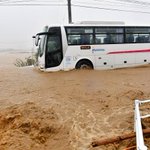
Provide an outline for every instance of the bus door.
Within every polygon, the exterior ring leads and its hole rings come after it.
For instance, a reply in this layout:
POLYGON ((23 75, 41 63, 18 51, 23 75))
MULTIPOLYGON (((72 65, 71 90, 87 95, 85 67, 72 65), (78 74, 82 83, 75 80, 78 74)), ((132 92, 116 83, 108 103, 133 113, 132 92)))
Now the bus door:
POLYGON ((61 33, 61 31, 60 27, 54 27, 50 28, 48 32, 46 45, 45 58, 45 68, 56 67, 60 65, 62 61, 63 57, 62 44, 61 33))

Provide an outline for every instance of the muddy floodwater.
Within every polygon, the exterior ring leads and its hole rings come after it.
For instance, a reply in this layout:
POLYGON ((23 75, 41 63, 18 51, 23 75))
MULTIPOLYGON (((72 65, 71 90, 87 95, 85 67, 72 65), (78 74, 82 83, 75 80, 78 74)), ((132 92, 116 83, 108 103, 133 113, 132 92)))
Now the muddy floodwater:
MULTIPOLYGON (((92 147, 91 144, 93 140, 113 137, 132 132, 134 129, 134 99, 150 99, 150 65, 141 67, 100 71, 92 70, 76 70, 65 72, 45 73, 39 71, 33 67, 25 67, 19 68, 14 66, 13 64, 16 58, 23 58, 27 55, 23 53, 4 53, 0 53, 0 150, 122 150, 128 147, 135 146, 135 138, 121 142, 97 147, 92 147)), ((147 136, 144 141, 149 145, 150 140, 147 136)))

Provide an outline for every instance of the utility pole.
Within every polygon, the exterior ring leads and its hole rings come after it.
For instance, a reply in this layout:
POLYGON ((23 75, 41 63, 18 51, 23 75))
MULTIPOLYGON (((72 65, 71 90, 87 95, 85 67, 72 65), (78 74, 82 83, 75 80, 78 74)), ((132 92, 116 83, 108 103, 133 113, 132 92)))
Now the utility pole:
POLYGON ((71 5, 71 0, 68 0, 68 22, 71 23, 72 23, 72 18, 71 5))

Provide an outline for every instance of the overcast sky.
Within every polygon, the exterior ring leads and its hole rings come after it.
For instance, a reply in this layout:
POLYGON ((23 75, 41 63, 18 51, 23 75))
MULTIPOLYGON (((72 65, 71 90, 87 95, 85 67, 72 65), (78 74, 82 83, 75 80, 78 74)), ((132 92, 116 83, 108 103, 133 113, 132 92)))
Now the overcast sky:
MULTIPOLYGON (((68 21, 68 17, 67 6, 51 6, 52 3, 61 4, 67 4, 67 0, 48 0, 52 2, 50 3, 45 0, 44 4, 51 4, 48 6, 1 6, 0 2, 0 49, 7 48, 27 50, 31 50, 33 47, 32 35, 34 35, 42 30, 45 25, 58 24, 66 24, 68 21)), ((72 18, 73 22, 82 21, 122 21, 129 25, 150 25, 150 0, 137 0, 132 3, 128 3, 123 0, 72 0, 72 18), (92 8, 78 7, 80 6, 85 6, 96 7, 92 8), (134 11, 136 12, 129 12, 134 11)), ((7 0, 12 2, 15 0, 7 0)), ((129 1, 131 0, 126 0, 129 1)))

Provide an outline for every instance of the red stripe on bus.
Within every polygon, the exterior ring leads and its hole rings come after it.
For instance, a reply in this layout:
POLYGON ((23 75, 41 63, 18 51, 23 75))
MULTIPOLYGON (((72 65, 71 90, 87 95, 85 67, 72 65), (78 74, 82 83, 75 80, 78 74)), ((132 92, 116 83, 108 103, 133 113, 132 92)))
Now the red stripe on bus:
POLYGON ((146 52, 150 52, 150 49, 147 49, 143 50, 128 50, 124 51, 126 50, 122 51, 117 51, 106 53, 109 54, 115 54, 128 53, 137 53, 146 52))

